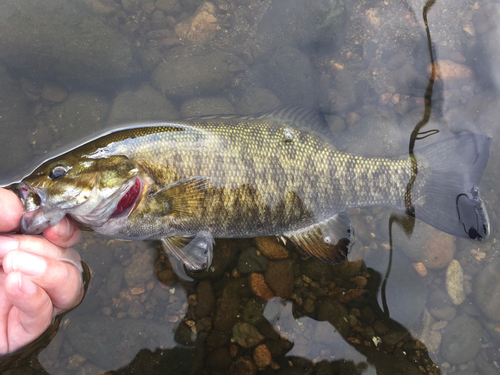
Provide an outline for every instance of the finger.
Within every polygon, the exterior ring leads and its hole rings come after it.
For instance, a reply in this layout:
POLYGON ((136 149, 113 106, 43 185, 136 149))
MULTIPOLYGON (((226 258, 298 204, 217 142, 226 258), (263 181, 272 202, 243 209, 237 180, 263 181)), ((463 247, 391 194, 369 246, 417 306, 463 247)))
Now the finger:
POLYGON ((81 273, 76 268, 69 264, 49 257, 44 257, 24 251, 15 250, 8 253, 3 260, 3 266, 4 272, 8 275, 14 272, 20 272, 27 277, 38 286, 44 289, 52 301, 58 312, 70 309, 74 307, 80 302, 83 295, 83 282, 81 273))
POLYGON ((81 259, 77 251, 71 248, 64 248, 57 246, 41 236, 21 235, 4 235, 0 237, 0 260, 4 259, 9 252, 16 250, 20 250, 31 253, 40 255, 44 257, 48 257, 73 264, 81 273, 82 270, 81 259))
POLYGON ((13 306, 9 314, 7 323, 8 353, 18 349, 32 341, 41 335, 49 325, 52 320, 53 314, 53 306, 49 297, 45 291, 34 283, 26 276, 19 272, 15 272, 8 274, 5 280, 4 287, 5 294, 13 306))
POLYGON ((20 220, 22 215, 22 204, 20 200, 12 191, 0 188, 0 233, 4 233, 9 232, 18 231, 19 229, 20 220))
POLYGON ((80 241, 81 236, 81 232, 78 226, 74 222, 70 220, 65 216, 57 225, 50 227, 43 232, 44 237, 51 242, 59 246, 64 247, 69 247, 75 244, 80 241))

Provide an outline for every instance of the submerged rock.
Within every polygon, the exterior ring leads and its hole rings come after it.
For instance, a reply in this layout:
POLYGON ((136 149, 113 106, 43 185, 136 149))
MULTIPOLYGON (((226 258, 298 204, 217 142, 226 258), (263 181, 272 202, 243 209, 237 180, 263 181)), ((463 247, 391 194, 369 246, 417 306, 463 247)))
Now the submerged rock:
POLYGON ((477 305, 488 318, 496 321, 500 321, 500 256, 483 269, 480 273, 477 279, 474 290, 474 294, 477 305))
POLYGON ((481 325, 474 319, 464 315, 456 317, 444 330, 441 346, 441 353, 446 360, 453 364, 462 364, 474 359, 481 346, 481 338, 483 333, 481 325))

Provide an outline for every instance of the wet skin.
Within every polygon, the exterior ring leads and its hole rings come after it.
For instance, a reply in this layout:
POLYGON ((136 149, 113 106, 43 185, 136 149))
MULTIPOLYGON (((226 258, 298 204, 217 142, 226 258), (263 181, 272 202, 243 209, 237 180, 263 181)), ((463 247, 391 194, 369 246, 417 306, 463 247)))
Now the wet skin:
MULTIPOLYGON (((58 259, 65 259, 70 255, 77 265, 79 257, 76 251, 68 248, 80 240, 80 231, 74 223, 65 218, 57 225, 49 228, 43 232, 43 236, 34 236, 11 234, 0 234, 0 355, 12 352, 30 343, 42 334, 51 323, 55 315, 75 307, 83 298, 83 284, 80 270, 72 264, 58 259)), ((11 233, 19 230, 19 225, 22 214, 22 205, 16 195, 10 191, 0 188, 0 233, 11 233)))

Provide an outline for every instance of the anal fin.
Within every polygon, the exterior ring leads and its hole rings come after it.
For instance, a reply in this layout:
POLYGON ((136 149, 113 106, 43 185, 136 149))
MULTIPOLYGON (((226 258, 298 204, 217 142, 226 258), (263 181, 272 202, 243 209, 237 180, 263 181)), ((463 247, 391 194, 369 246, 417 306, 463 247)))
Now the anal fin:
POLYGON ((195 237, 178 236, 170 237, 162 239, 162 243, 168 251, 183 262, 187 270, 192 272, 203 271, 210 267, 213 259, 213 248, 214 240, 210 232, 204 231, 200 231, 195 237))
POLYGON ((287 237, 294 243, 305 251, 309 255, 317 259, 330 264, 336 264, 345 260, 349 251, 350 246, 352 243, 352 229, 350 223, 350 218, 346 212, 341 212, 327 220, 296 231, 290 232, 283 234, 287 237))

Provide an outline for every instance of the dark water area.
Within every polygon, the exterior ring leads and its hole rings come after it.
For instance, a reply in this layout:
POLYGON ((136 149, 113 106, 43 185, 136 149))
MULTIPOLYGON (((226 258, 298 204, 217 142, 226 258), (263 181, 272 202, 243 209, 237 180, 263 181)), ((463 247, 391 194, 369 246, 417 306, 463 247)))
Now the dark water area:
POLYGON ((326 116, 335 146, 342 152, 375 156, 401 155, 457 134, 480 133, 492 138, 490 158, 479 187, 491 220, 491 236, 484 242, 452 237, 418 220, 411 222, 390 209, 378 207, 349 210, 356 238, 347 262, 332 266, 310 258, 291 243, 283 244, 271 238, 216 240, 213 267, 203 273, 189 274, 163 251, 159 242, 119 241, 88 232, 76 247, 90 271, 88 290, 82 304, 56 321, 40 339, 20 351, 0 359, 0 373, 8 375, 182 374, 251 375, 415 374, 500 375, 500 248, 498 243, 500 139, 500 3, 490 0, 425 1, 265 0, 120 0, 8 0, 0 2, 0 186, 19 180, 48 155, 100 131, 124 124, 173 120, 198 115, 259 113, 287 103, 314 107, 326 116))

